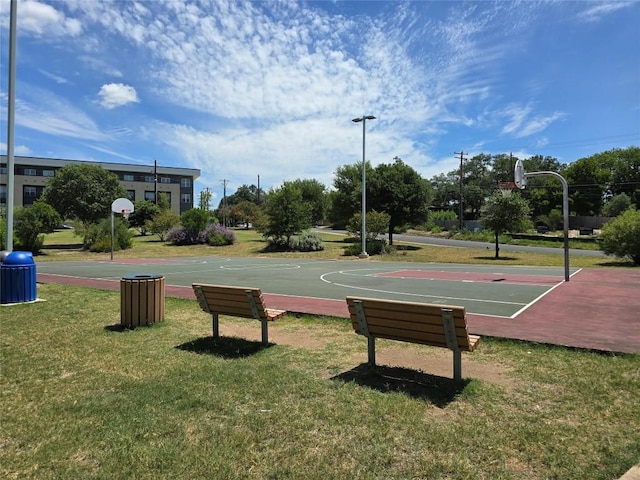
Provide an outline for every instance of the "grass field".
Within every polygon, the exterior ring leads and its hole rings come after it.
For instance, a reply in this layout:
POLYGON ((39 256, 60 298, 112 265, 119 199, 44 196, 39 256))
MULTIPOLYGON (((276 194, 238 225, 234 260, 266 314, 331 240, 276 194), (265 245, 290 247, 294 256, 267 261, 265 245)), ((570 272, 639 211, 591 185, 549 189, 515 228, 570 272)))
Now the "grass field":
MULTIPOLYGON (((317 259, 344 258, 344 252, 352 240, 341 235, 321 233, 325 247, 324 251, 299 253, 293 252, 265 252, 266 243, 261 236, 252 230, 236 230, 237 242, 233 245, 223 247, 195 246, 171 246, 151 235, 134 237, 134 248, 114 253, 119 258, 152 257, 205 256, 211 255, 228 256, 260 256, 317 259)), ((393 261, 485 264, 548 266, 563 266, 564 260, 562 249, 558 247, 558 254, 519 252, 502 252, 499 259, 495 259, 493 250, 422 245, 395 242, 396 251, 390 254, 370 256, 370 261, 393 261)), ((37 256, 36 262, 91 259, 110 259, 110 253, 94 253, 82 251, 82 241, 69 230, 63 230, 46 236, 42 254, 37 256)), ((570 265, 576 268, 612 266, 632 267, 632 263, 613 258, 593 256, 574 256, 570 258, 570 265)))
MULTIPOLYGON (((166 298, 166 319, 150 328, 121 330, 119 293, 44 283, 37 288, 40 302, 0 308, 0 398, 0 474, 1 478, 50 479, 161 479, 616 479, 640 460, 638 401, 640 397, 640 355, 616 355, 485 338, 474 353, 463 356, 463 384, 451 381, 451 354, 446 350, 379 340, 377 357, 390 360, 374 374, 365 369, 366 340, 354 334, 346 319, 289 315, 270 326, 271 346, 261 348, 259 323, 226 317, 221 322, 222 339, 212 340, 210 318, 191 300, 166 298)), ((119 258, 220 255, 227 256, 259 255, 340 259, 347 244, 343 236, 325 235, 325 251, 308 254, 264 253, 264 242, 252 231, 237 231, 238 243, 228 247, 171 247, 150 236, 134 238, 134 248, 116 253, 119 258)), ((493 263, 492 252, 398 244, 404 248, 373 260, 493 263)), ((109 254, 87 254, 70 231, 48 235, 44 252, 36 261, 109 258, 109 254)), ((500 264, 562 265, 562 255, 510 254, 500 264)), ((575 257, 571 266, 612 266, 610 259, 575 257)))
POLYGON ((640 394, 640 355, 613 355, 485 338, 475 353, 463 356, 463 371, 498 372, 494 375, 476 374, 458 386, 448 378, 430 374, 428 366, 446 350, 379 341, 379 356, 393 348, 399 358, 412 359, 425 369, 382 368, 378 374, 367 373, 360 365, 366 361, 366 341, 352 332, 347 320, 288 316, 272 325, 273 346, 261 348, 259 323, 227 318, 221 323, 222 339, 210 339, 210 320, 193 301, 167 298, 166 319, 150 328, 119 329, 119 293, 47 284, 39 286, 38 296, 46 301, 1 308, 1 395, 0 474, 1 478, 285 479, 615 479, 640 460, 638 401, 640 394), (228 335, 244 326, 250 327, 250 335, 228 335))

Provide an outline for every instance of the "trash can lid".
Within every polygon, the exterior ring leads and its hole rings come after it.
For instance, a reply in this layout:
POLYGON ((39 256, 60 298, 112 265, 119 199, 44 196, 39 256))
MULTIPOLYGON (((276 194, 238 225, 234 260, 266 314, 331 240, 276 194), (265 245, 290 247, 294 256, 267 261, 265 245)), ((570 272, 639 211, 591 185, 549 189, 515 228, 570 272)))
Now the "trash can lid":
POLYGON ((123 280, 144 280, 157 279, 162 278, 162 275, 156 274, 127 274, 122 277, 123 280))
POLYGON ((3 265, 34 265, 35 263, 31 252, 19 251, 13 251, 5 256, 3 263, 3 265))

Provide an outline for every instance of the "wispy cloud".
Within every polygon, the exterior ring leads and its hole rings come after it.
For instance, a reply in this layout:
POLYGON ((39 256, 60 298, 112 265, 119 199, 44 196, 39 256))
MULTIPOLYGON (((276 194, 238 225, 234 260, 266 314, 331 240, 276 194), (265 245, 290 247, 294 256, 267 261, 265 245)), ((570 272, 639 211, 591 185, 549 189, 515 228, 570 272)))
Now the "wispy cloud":
MULTIPOLYGON (((18 3, 18 16, 20 19, 20 31, 39 36, 45 35, 50 37, 65 36, 79 36, 82 32, 82 25, 77 19, 68 17, 60 10, 51 5, 32 0, 25 0, 18 3)), ((3 15, 9 11, 9 2, 3 2, 0 6, 0 11, 3 15)))
POLYGON ((590 22, 596 22, 609 15, 622 9, 633 6, 635 2, 627 1, 618 1, 612 2, 609 1, 605 2, 586 2, 581 4, 586 6, 586 8, 578 13, 578 18, 583 21, 590 22))

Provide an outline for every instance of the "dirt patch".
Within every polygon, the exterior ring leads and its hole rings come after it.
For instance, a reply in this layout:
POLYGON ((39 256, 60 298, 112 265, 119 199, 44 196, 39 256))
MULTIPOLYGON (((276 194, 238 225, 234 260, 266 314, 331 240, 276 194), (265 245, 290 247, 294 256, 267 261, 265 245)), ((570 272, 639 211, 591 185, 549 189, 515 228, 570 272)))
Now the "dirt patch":
MULTIPOLYGON (((378 345, 376 351, 376 362, 380 365, 408 368, 422 371, 430 374, 449 378, 453 376, 453 359, 452 352, 443 348, 434 348, 404 344, 384 346, 378 345)), ((509 388, 517 385, 517 380, 509 375, 509 369, 505 366, 493 363, 475 361, 472 353, 463 353, 462 368, 463 377, 477 379, 509 388)), ((340 334, 333 335, 329 337, 321 337, 310 335, 306 332, 295 332, 287 331, 274 324, 269 327, 269 338, 270 342, 281 345, 288 345, 313 350, 321 349, 330 341, 335 341, 340 334)), ((220 326, 220 333, 224 336, 234 336, 256 341, 260 341, 260 327, 258 322, 245 324, 225 324, 220 326)), ((361 364, 367 361, 366 342, 363 342, 363 349, 362 353, 346 357, 344 362, 356 365, 361 364)))

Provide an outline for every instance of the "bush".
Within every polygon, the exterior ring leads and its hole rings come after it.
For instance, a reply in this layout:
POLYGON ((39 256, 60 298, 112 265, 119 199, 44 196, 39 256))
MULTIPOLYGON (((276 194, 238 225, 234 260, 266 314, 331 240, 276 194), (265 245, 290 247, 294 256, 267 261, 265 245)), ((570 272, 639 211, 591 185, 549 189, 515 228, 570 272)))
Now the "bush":
MULTIPOLYGON (((390 249, 385 239, 370 239, 366 241, 366 250, 367 254, 371 255, 375 255, 385 253, 389 253, 390 249)), ((352 244, 345 249, 345 256, 356 256, 362 253, 362 249, 361 242, 352 244)))
MULTIPOLYGON (((105 218, 100 223, 91 225, 87 227, 84 233, 84 247, 93 252, 104 252, 111 251, 111 218, 105 218)), ((132 235, 127 222, 118 217, 114 218, 114 243, 113 247, 114 251, 122 250, 131 248, 132 244, 132 235)))
POLYGON ((153 234, 158 236, 161 241, 165 241, 168 233, 171 229, 180 225, 180 217, 168 210, 165 210, 154 217, 153 220, 147 221, 147 230, 153 234))
POLYGON ((44 233, 50 233, 54 231, 55 227, 61 223, 61 219, 58 213, 54 210, 52 206, 42 201, 37 201, 30 207, 23 207, 17 208, 15 212, 14 229, 15 235, 18 240, 21 249, 37 253, 39 252, 44 242, 44 233))
POLYGON ((290 250, 303 252, 318 251, 324 250, 324 246, 321 238, 317 235, 307 231, 306 231, 301 234, 297 236, 292 237, 289 242, 289 248, 290 250))
POLYGON ((632 207, 620 215, 615 219, 607 223, 603 226, 599 240, 600 247, 605 254, 623 258, 627 257, 631 259, 635 265, 640 265, 640 212, 632 207))
POLYGON ((183 213, 180 219, 183 228, 186 230, 187 234, 194 238, 201 232, 207 228, 207 226, 212 220, 211 214, 207 211, 195 208, 193 208, 183 213))
POLYGON ((174 245, 192 245, 198 243, 198 235, 193 235, 182 226, 174 226, 168 231, 164 237, 165 241, 166 241, 174 245))
POLYGON ((200 234, 204 239, 206 243, 212 246, 220 246, 231 245, 235 243, 236 239, 235 233, 227 228, 217 224, 211 224, 200 234))

